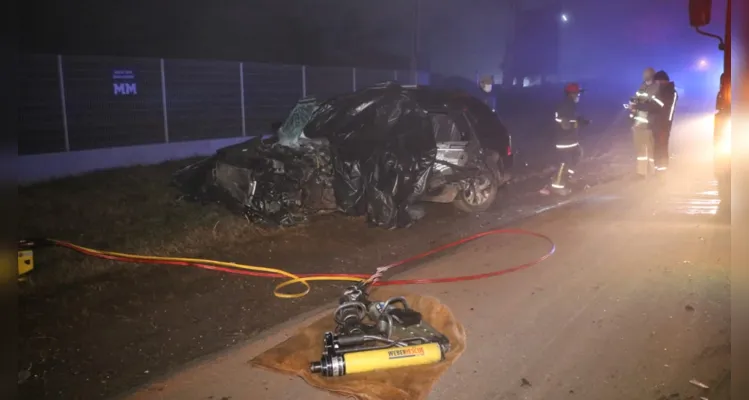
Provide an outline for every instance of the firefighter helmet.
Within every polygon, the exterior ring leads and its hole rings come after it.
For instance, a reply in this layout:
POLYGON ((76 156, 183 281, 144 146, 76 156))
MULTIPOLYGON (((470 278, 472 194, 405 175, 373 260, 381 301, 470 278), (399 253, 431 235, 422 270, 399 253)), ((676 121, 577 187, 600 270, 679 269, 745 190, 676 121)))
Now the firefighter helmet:
POLYGON ((575 94, 583 92, 583 91, 578 83, 568 83, 564 88, 564 92, 567 94, 575 94))

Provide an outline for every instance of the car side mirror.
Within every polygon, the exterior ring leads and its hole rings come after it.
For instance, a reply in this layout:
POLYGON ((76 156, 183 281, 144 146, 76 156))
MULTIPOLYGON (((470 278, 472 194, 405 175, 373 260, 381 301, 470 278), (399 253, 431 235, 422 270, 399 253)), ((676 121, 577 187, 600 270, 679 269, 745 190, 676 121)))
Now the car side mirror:
POLYGON ((712 0, 689 0, 689 12, 690 24, 692 27, 699 28, 709 25, 711 18, 712 0))
POLYGON ((275 134, 276 133, 279 131, 283 123, 279 121, 275 121, 271 123, 271 132, 275 134))

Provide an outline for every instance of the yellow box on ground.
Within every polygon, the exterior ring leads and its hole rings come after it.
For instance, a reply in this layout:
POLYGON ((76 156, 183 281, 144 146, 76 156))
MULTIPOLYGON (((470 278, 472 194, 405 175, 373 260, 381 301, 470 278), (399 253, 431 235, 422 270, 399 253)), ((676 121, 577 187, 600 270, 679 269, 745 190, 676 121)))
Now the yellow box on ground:
POLYGON ((18 251, 18 276, 20 277, 26 274, 32 270, 34 266, 33 255, 33 250, 24 250, 22 251, 18 251))

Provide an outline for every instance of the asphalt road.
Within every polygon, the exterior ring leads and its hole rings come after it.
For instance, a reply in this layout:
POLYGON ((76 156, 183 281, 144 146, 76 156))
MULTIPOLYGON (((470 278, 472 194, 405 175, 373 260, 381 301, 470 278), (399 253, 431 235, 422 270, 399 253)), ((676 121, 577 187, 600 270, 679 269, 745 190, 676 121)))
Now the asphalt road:
MULTIPOLYGON (((584 200, 523 222, 518 226, 548 235, 557 242, 557 254, 541 265, 496 279, 460 283, 403 287, 407 290, 433 295, 449 306, 467 329, 468 349, 439 381, 429 399, 726 399, 730 382, 730 230, 720 217, 706 149, 705 138, 684 134, 674 143, 677 148, 668 177, 659 183, 611 183, 590 191, 584 200), (705 390, 690 382, 695 379, 710 388, 705 390)), ((136 392, 131 398, 154 399, 326 399, 335 397, 308 387, 300 380, 249 367, 246 361, 287 334, 282 331, 198 365, 136 392)), ((545 244, 526 238, 489 237, 405 273, 403 277, 450 276, 460 264, 460 273, 480 273, 497 267, 498 262, 509 267, 542 254, 545 244)))

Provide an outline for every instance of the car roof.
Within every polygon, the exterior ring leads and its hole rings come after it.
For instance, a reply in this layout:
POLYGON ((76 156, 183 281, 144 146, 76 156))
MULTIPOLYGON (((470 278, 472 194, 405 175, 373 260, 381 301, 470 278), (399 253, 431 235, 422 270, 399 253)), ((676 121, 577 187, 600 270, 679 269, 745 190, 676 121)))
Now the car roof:
MULTIPOLYGON (((448 110, 463 109, 467 108, 474 110, 478 107, 487 108, 481 111, 491 111, 491 109, 480 100, 469 93, 459 89, 454 89, 438 88, 426 85, 400 85, 406 91, 429 112, 447 112, 448 110)), ((395 84, 394 82, 384 82, 369 87, 363 90, 383 90, 395 84)), ((313 99, 307 97, 308 101, 313 99)), ((304 102, 305 98, 299 101, 304 102)))
MULTIPOLYGON (((461 90, 453 89, 438 88, 427 85, 401 85, 400 87, 418 97, 450 98, 454 98, 469 95, 461 90)), ((376 84, 366 89, 370 90, 382 90, 397 84, 393 82, 382 82, 384 83, 376 84)))
POLYGON ((428 86, 402 86, 408 91, 414 94, 414 98, 427 108, 432 110, 439 109, 443 110, 468 107, 472 108, 479 104, 484 104, 479 100, 472 96, 468 93, 458 89, 452 89, 436 88, 428 86))

